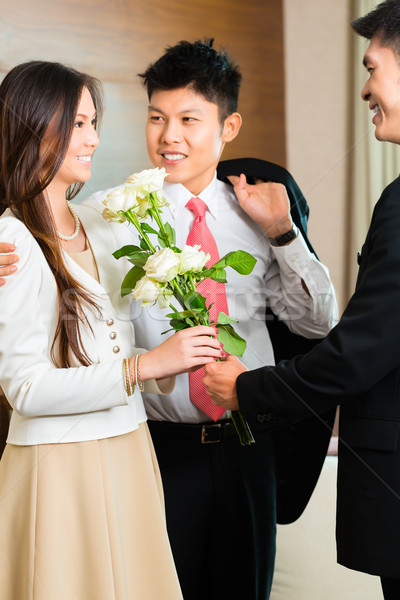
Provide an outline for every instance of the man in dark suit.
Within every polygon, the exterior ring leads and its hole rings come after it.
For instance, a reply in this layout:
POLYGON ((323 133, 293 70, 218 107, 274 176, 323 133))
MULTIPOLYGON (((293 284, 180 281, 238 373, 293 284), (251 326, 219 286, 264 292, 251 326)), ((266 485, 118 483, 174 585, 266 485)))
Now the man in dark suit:
MULTIPOLYGON (((307 205, 295 182, 285 170, 273 164, 254 160, 226 161, 218 165, 224 145, 236 137, 242 122, 237 106, 241 76, 237 67, 225 53, 216 51, 211 43, 182 42, 167 50, 142 76, 149 98, 146 138, 149 155, 154 167, 165 167, 168 175, 163 192, 172 205, 164 210, 164 218, 176 229, 178 246, 184 246, 195 217, 186 204, 196 195, 207 205, 205 220, 216 241, 220 256, 236 249, 246 250, 257 256, 257 263, 251 275, 245 277, 229 272, 226 291, 229 314, 240 321, 235 328, 248 342, 243 359, 249 367, 261 366, 278 351, 272 328, 279 327, 268 313, 271 334, 264 321, 267 304, 284 323, 284 332, 298 334, 289 345, 325 336, 336 318, 336 299, 327 270, 316 258, 306 237, 307 205), (241 175, 241 187, 246 195, 238 202, 230 183, 221 180, 237 173, 257 180, 253 186, 241 175)), ((276 439, 268 433, 255 434, 256 442, 252 447, 241 447, 228 415, 224 415, 215 423, 191 402, 188 376, 178 376, 173 393, 167 396, 145 395, 145 405, 164 484, 168 532, 185 600, 222 600, 241 597, 250 600, 268 600, 274 567, 276 519, 287 522, 297 517, 305 506, 314 486, 325 455, 329 437, 329 428, 310 418, 307 427, 320 437, 320 447, 310 455, 308 442, 315 437, 304 430, 301 441, 295 429, 276 439)), ((150 348, 159 342, 160 336, 168 327, 164 313, 156 306, 143 311, 136 304, 133 314, 136 342, 141 347, 150 348)), ((106 193, 99 192, 96 196, 100 202, 106 193)), ((278 333, 279 342, 287 337, 278 333)))
MULTIPOLYGON (((359 260, 360 267, 355 291, 339 323, 323 341, 306 354, 278 364, 276 368, 264 367, 249 372, 233 357, 225 362, 211 365, 204 380, 215 402, 231 410, 240 407, 254 431, 269 431, 340 404, 337 516, 337 542, 338 562, 349 568, 380 576, 385 599, 398 600, 400 596, 400 319, 400 179, 396 178, 384 191, 374 210, 370 226, 359 260)), ((353 30, 371 41, 362 61, 369 76, 360 94, 373 113, 372 119, 377 140, 400 143, 400 3, 396 0, 387 0, 365 16, 352 22, 353 30)), ((239 199, 241 193, 238 184, 235 189, 239 199)))

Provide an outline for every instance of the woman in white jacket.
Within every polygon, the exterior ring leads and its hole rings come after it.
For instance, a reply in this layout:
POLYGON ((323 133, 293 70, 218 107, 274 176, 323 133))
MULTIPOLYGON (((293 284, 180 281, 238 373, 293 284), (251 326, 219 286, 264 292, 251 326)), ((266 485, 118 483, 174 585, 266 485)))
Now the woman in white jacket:
POLYGON ((182 331, 148 352, 135 348, 133 327, 129 319, 129 298, 120 298, 119 286, 128 267, 113 258, 111 253, 129 241, 129 230, 122 225, 104 222, 95 205, 70 206, 67 200, 75 183, 83 184, 90 176, 93 154, 98 144, 97 123, 101 114, 101 86, 97 80, 57 63, 36 61, 16 66, 0 84, 0 202, 3 213, 0 222, 0 238, 11 240, 20 250, 19 272, 2 291, 0 309, 0 383, 13 410, 7 444, 0 465, 0 594, 8 600, 178 600, 181 596, 166 533, 161 485, 139 387, 140 380, 157 391, 169 391, 173 383, 172 376, 218 358, 222 353, 213 328, 201 327, 182 331))

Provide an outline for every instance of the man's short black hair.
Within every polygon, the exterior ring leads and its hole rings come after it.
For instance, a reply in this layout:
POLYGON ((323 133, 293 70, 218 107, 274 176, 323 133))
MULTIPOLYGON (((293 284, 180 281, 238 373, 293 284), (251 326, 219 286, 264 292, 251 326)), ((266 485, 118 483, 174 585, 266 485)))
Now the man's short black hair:
POLYGON ((218 105, 219 113, 219 118, 222 125, 226 117, 237 110, 239 91, 242 77, 237 66, 230 58, 224 49, 218 51, 213 48, 214 38, 206 38, 204 42, 198 40, 193 43, 186 41, 181 41, 174 46, 167 47, 163 55, 148 67, 145 72, 139 75, 150 99, 154 91, 167 90, 189 87, 195 92, 200 94, 207 100, 218 105))
POLYGON ((365 15, 352 21, 351 25, 354 31, 361 36, 370 39, 375 35, 379 38, 382 45, 391 47, 395 54, 400 59, 400 0, 385 0, 365 15))

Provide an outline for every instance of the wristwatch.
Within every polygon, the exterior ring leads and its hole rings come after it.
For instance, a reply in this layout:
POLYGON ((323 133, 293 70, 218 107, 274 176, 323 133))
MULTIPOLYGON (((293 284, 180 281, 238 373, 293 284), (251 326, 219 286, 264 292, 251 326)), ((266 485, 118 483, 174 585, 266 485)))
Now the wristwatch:
POLYGON ((276 247, 283 246, 287 244, 295 238, 296 238, 298 234, 298 230, 296 226, 293 224, 291 229, 287 232, 275 238, 269 238, 270 243, 271 245, 276 247))

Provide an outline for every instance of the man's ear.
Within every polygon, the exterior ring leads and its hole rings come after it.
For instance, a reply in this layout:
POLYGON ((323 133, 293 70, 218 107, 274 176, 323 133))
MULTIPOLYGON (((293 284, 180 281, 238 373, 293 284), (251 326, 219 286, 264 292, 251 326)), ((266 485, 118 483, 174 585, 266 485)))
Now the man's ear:
POLYGON ((232 113, 225 119, 223 127, 222 134, 221 138, 223 143, 232 141, 237 135, 240 129, 242 122, 242 118, 240 114, 236 112, 232 113))

